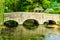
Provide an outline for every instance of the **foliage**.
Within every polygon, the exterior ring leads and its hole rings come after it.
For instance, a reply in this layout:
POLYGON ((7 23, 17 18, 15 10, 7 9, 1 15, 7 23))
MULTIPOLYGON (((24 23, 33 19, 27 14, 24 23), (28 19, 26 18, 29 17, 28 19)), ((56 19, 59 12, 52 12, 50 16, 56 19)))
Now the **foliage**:
POLYGON ((14 7, 18 5, 16 5, 18 0, 5 0, 4 5, 5 3, 5 9, 4 7, 6 13, 7 12, 11 12, 15 10, 16 8, 14 7))
POLYGON ((55 1, 50 3, 50 8, 48 8, 48 11, 44 11, 47 13, 58 14, 60 13, 60 4, 55 1), (51 11, 51 9, 52 9, 52 10, 51 11))
POLYGON ((4 20, 4 4, 3 0, 0 0, 0 25, 3 24, 4 20))
MULTIPOLYGON (((31 12, 35 9, 34 8, 38 7, 42 7, 44 10, 44 11, 49 8, 52 8, 53 10, 53 12, 51 10, 51 13, 56 13, 60 13, 59 11, 60 3, 59 4, 60 1, 58 0, 7 0, 3 3, 5 4, 5 9, 4 7, 6 13, 7 12, 31 12), (59 2, 58 3, 58 1, 59 1, 59 2)), ((47 13, 49 13, 48 11, 47 13)))

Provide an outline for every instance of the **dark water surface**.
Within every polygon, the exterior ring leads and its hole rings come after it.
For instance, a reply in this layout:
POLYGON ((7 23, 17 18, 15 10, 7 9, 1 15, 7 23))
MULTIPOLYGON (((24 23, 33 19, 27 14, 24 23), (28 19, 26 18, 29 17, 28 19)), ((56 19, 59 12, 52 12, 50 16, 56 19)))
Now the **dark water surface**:
POLYGON ((0 28, 0 40, 60 40, 60 28, 59 28, 60 26, 57 25, 53 25, 54 28, 51 28, 52 27, 52 25, 49 26, 49 27, 46 27, 44 25, 39 25, 36 29, 32 30, 27 29, 21 25, 19 25, 17 28, 12 28, 12 29, 9 29, 9 28, 4 28, 2 29, 2 28, 0 28), (49 27, 50 27, 50 28, 49 27))

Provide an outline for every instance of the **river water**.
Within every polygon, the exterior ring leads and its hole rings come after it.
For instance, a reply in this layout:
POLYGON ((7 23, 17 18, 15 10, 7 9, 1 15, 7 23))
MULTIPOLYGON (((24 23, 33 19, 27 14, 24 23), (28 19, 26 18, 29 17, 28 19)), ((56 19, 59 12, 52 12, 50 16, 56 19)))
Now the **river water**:
POLYGON ((45 25, 39 25, 36 29, 32 30, 27 29, 24 27, 22 26, 24 25, 20 25, 16 28, 11 28, 13 29, 6 28, 2 28, 2 30, 0 32, 0 40, 60 40, 60 27, 59 29, 60 26, 56 25, 50 25, 50 29, 49 27, 45 27, 45 25), (53 26, 53 27, 52 28, 52 26, 53 26))

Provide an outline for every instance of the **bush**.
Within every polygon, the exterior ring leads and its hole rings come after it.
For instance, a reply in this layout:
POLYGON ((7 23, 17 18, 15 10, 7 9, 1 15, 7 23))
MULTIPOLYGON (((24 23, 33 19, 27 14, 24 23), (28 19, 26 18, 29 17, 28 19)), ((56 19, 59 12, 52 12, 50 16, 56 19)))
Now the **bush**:
POLYGON ((8 27, 9 28, 17 27, 18 26, 18 22, 17 22, 13 20, 9 20, 4 22, 4 26, 8 27))

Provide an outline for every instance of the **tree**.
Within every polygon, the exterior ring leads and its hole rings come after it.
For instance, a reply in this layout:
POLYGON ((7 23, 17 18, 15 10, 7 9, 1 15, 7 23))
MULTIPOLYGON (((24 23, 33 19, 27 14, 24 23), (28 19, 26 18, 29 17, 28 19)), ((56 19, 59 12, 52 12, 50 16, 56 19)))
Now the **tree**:
POLYGON ((0 0, 0 25, 4 23, 4 6, 3 1, 5 0, 0 0))
POLYGON ((57 5, 59 5, 57 2, 57 0, 5 0, 5 12, 29 12, 35 10, 33 9, 37 7, 41 7, 45 10, 44 11, 48 8, 50 8, 54 9, 55 8, 56 10, 57 5), (56 2, 55 3, 55 1, 56 1, 56 2))

